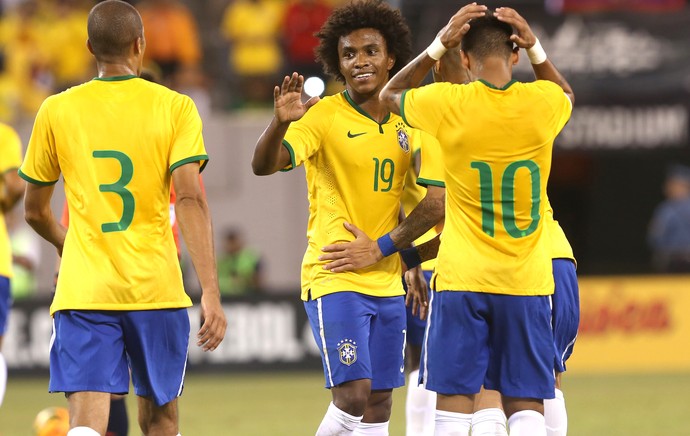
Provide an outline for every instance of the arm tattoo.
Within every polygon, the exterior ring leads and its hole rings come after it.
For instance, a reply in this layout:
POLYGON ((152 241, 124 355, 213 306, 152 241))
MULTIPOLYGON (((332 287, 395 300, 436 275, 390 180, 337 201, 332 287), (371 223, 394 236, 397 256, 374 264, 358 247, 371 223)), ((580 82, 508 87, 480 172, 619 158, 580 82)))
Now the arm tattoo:
POLYGON ((394 242, 396 247, 400 248, 410 246, 412 242, 441 221, 445 215, 445 197, 431 197, 427 196, 422 200, 408 216, 408 217, 399 224, 397 228, 391 231, 390 235, 394 242))

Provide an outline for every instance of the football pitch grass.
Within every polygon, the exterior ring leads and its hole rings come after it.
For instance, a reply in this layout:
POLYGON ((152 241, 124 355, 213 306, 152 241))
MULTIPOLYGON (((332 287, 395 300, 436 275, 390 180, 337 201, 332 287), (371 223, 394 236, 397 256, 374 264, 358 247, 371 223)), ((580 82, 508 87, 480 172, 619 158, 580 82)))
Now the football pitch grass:
MULTIPOLYGON (((202 374, 195 372, 187 375, 184 394, 180 399, 181 434, 185 436, 214 436, 313 435, 328 405, 330 394, 323 386, 323 375, 313 372, 255 373, 224 373, 202 374)), ((690 374, 589 376, 566 374, 563 387, 569 414, 569 436, 690 435, 688 423, 690 408, 688 400, 690 389, 690 374)), ((38 411, 49 406, 66 406, 66 401, 61 394, 47 394, 47 378, 10 377, 4 403, 0 409, 0 436, 30 436, 33 419, 38 411)), ((390 427, 390 436, 404 436, 404 410, 405 388, 395 390, 393 412, 390 427)), ((131 394, 127 402, 130 415, 130 435, 140 435, 136 419, 136 401, 131 394)))

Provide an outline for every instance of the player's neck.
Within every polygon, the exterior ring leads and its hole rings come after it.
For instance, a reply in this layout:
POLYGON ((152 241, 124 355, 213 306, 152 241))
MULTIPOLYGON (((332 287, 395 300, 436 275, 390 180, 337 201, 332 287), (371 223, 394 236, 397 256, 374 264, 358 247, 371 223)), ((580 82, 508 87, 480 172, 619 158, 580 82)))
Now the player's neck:
POLYGON ((98 64, 98 78, 116 77, 132 75, 138 76, 137 70, 133 66, 126 63, 111 63, 103 62, 98 64))
POLYGON ((477 78, 489 83, 497 88, 501 89, 512 80, 512 69, 510 65, 506 64, 505 60, 498 58, 488 58, 483 61, 474 73, 477 78))
POLYGON ((381 123, 389 113, 388 109, 381 103, 378 97, 379 93, 378 89, 374 94, 357 94, 353 89, 348 89, 348 93, 353 101, 374 120, 381 123))

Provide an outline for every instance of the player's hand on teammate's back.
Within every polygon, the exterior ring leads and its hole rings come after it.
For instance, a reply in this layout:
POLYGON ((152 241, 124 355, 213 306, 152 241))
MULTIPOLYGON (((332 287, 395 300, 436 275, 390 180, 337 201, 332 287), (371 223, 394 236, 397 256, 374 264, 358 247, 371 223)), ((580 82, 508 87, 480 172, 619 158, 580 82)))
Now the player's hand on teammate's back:
POLYGON ((281 85, 274 88, 274 114, 277 120, 281 123, 291 122, 299 120, 305 114, 308 109, 321 99, 317 96, 313 97, 303 103, 302 100, 302 94, 304 82, 304 77, 296 72, 293 72, 291 76, 285 76, 281 85))
POLYGON ((364 232, 352 224, 345 222, 344 227, 355 236, 355 240, 350 242, 345 243, 331 244, 321 249, 328 254, 319 255, 319 260, 331 261, 324 265, 324 269, 334 272, 341 272, 352 271, 368 267, 383 259, 383 255, 376 241, 371 240, 364 232))
POLYGON ((223 340, 226 332, 227 322, 220 300, 219 296, 202 295, 201 300, 201 315, 202 323, 197 335, 198 340, 197 345, 205 351, 214 351, 223 340))
POLYGON ((406 306, 411 306, 412 314, 416 316, 419 315, 420 320, 425 320, 427 315, 428 307, 428 286, 421 267, 418 266, 405 272, 404 277, 407 288, 407 292, 405 302, 406 306))
POLYGON ((513 9, 506 7, 496 8, 494 16, 501 21, 508 23, 515 29, 516 33, 511 36, 511 41, 521 48, 528 49, 535 45, 537 39, 526 20, 513 9))

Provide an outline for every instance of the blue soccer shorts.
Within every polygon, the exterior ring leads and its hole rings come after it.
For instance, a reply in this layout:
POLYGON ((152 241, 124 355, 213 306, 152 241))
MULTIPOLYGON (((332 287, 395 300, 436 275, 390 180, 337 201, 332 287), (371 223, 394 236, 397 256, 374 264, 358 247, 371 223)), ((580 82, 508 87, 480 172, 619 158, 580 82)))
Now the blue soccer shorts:
POLYGON ((558 372, 566 372, 565 362, 571 355, 577 337, 580 317, 579 296, 579 290, 575 265, 571 259, 553 259, 553 273, 555 284, 555 289, 552 299, 552 307, 553 317, 552 322, 554 335, 555 357, 554 369, 558 372))
MULTIPOLYGON (((426 320, 421 320, 418 313, 416 316, 412 314, 412 305, 406 306, 407 332, 407 343, 410 345, 421 347, 422 345, 426 327, 426 320)), ((423 272, 430 294, 430 281, 434 271, 428 271, 424 270, 423 272)), ((406 292, 407 292, 407 288, 404 278, 403 280, 403 285, 406 292)))
POLYGON ((351 381, 361 379, 371 379, 371 390, 384 390, 403 386, 405 381, 404 372, 404 354, 406 327, 404 297, 375 297, 349 291, 345 291, 326 295, 304 303, 316 343, 321 353, 327 389, 351 381))
POLYGON ((9 314, 12 302, 11 294, 10 281, 8 277, 0 276, 0 336, 4 335, 7 329, 9 314))
POLYGON ((478 393, 482 385, 488 389, 497 390, 505 396, 521 398, 554 399, 554 343, 551 322, 551 308, 549 296, 518 296, 471 292, 442 291, 432 293, 427 335, 423 349, 420 379, 424 381, 426 389, 447 395, 468 395, 478 393))
POLYGON ((65 310, 54 313, 53 337, 51 338, 49 391, 66 393, 87 391, 105 392, 123 394, 129 391, 130 370, 136 396, 151 397, 159 407, 181 395, 186 367, 190 325, 186 308, 137 311, 87 311, 65 310))

